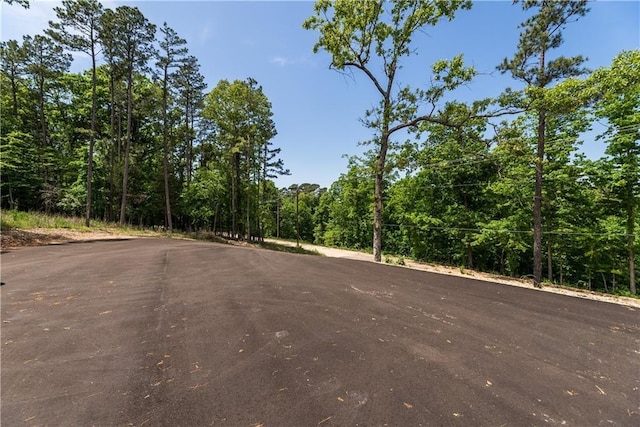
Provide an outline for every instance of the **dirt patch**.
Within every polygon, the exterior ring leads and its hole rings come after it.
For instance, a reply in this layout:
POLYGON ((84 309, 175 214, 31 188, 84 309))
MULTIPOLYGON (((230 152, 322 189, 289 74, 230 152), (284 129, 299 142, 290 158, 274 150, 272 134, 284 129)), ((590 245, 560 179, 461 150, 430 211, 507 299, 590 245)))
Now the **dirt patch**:
POLYGON ((125 238, 132 238, 136 237, 107 231, 97 231, 83 232, 75 230, 65 229, 44 229, 36 228, 31 230, 14 229, 3 230, 0 235, 1 247, 2 252, 18 249, 22 247, 35 246, 73 242, 120 239, 125 238))

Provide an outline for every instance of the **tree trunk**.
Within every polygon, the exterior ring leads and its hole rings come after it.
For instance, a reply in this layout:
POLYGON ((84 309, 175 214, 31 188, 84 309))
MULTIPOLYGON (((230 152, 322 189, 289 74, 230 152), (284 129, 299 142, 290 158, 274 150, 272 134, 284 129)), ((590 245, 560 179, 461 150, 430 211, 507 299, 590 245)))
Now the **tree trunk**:
POLYGON ((248 134, 247 145, 247 183, 246 206, 246 229, 247 241, 251 241, 250 211, 251 197, 250 193, 251 191, 251 138, 248 134))
POLYGON ((127 128, 124 164, 122 187, 122 193, 120 213, 120 224, 122 227, 125 223, 127 199, 128 177, 129 169, 131 140, 132 134, 131 130, 132 124, 132 75, 133 71, 130 69, 128 74, 127 85, 127 128))
POLYGON ((164 187, 165 209, 165 224, 169 232, 172 232, 172 222, 171 209, 168 173, 168 160, 169 152, 168 145, 167 102, 167 91, 168 67, 166 64, 164 68, 163 93, 163 179, 164 187))
POLYGON ((636 295, 635 267, 634 236, 635 228, 633 198, 632 198, 627 209, 627 225, 626 229, 627 235, 628 252, 629 264, 629 277, 630 290, 631 294, 636 295))
POLYGON ((122 112, 120 106, 118 106, 117 109, 117 123, 118 121, 117 128, 118 131, 117 136, 117 156, 118 162, 119 164, 122 160, 122 112))
POLYGON ((609 290, 608 290, 606 278, 604 273, 601 273, 602 278, 604 287, 605 288, 605 292, 608 293, 609 293, 609 290))
POLYGON ((280 200, 279 195, 276 201, 276 236, 279 240, 280 236, 280 200))
POLYGON ((544 149, 545 138, 546 116, 545 111, 541 110, 538 115, 538 126, 537 130, 538 136, 537 153, 535 169, 535 182, 533 212, 533 251, 534 265, 533 278, 535 287, 541 287, 542 269, 542 187, 543 171, 544 149))
POLYGON ((238 194, 237 188, 238 184, 237 173, 239 166, 239 153, 234 153, 233 156, 232 167, 231 198, 232 233, 234 239, 237 238, 237 192, 238 194))
POLYGON ((264 151, 262 160, 261 171, 259 181, 260 179, 261 194, 259 195, 258 214, 259 212, 258 225, 260 232, 260 241, 264 242, 265 231, 265 227, 264 220, 266 216, 263 211, 266 207, 267 179, 267 164, 268 146, 266 142, 264 144, 264 151))
POLYGON ((611 292, 614 293, 615 293, 616 280, 616 276, 615 273, 612 273, 612 288, 611 292))
POLYGON ((91 119, 91 129, 89 145, 89 151, 87 169, 87 182, 86 209, 85 224, 88 228, 90 226, 92 199, 92 184, 93 164, 94 144, 95 140, 96 124, 97 96, 97 81, 96 70, 95 45, 92 36, 91 47, 92 69, 92 96, 91 119))
POLYGON ((373 253, 375 262, 381 262, 382 244, 383 201, 384 171, 388 146, 389 135, 388 132, 388 119, 385 117, 385 128, 382 132, 380 149, 376 161, 374 197, 374 215, 373 238, 373 253))
POLYGON ((547 272, 548 280, 553 283, 553 271, 552 248, 552 244, 550 239, 547 239, 547 272))
POLYGON ((114 156, 114 148, 112 145, 109 149, 109 161, 110 165, 109 178, 109 195, 107 207, 107 221, 112 223, 113 219, 113 205, 115 197, 115 188, 114 177, 115 173, 114 156))
MULTIPOLYGON (((47 125, 45 112, 44 93, 44 81, 41 79, 39 83, 38 95, 39 105, 39 118, 41 126, 42 137, 42 141, 41 141, 43 153, 46 153, 47 141, 47 125)), ((47 184, 48 182, 48 173, 47 162, 44 158, 42 164, 43 169, 43 173, 44 183, 47 184)))
MULTIPOLYGON (((537 152, 535 168, 535 182, 533 212, 533 253, 534 263, 533 274, 534 286, 540 288, 542 276, 542 193, 543 165, 545 149, 546 112, 542 107, 538 111, 537 142, 537 152)), ((545 85, 544 80, 545 74, 545 58, 546 50, 542 49, 539 60, 539 64, 538 79, 542 89, 545 85)))
POLYGON ((18 118, 19 106, 18 108, 17 89, 17 84, 16 82, 17 78, 13 69, 12 70, 11 76, 10 78, 12 90, 12 108, 13 114, 16 119, 18 118))
POLYGON ((117 144, 115 128, 115 86, 113 73, 111 71, 110 76, 110 135, 112 143, 109 150, 110 171, 109 174, 109 200, 107 213, 107 217, 109 222, 113 221, 113 215, 115 195, 115 168, 114 153, 117 144))
POLYGON ((185 103, 185 133, 186 155, 186 188, 189 189, 191 180, 192 170, 192 143, 190 133, 190 128, 189 124, 190 122, 189 118, 190 114, 190 101, 187 95, 185 103))
POLYGON ((217 227, 218 211, 219 207, 218 203, 216 203, 214 213, 213 225, 212 230, 213 235, 216 235, 217 233, 217 227))
POLYGON ((300 188, 296 187, 296 236, 297 244, 298 248, 300 245, 299 240, 300 242, 299 223, 299 189, 300 188))

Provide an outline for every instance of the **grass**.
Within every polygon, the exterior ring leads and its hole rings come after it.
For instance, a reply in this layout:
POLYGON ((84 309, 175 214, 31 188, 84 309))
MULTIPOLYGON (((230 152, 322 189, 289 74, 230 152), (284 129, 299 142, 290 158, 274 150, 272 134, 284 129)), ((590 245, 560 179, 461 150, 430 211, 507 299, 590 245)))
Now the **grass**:
MULTIPOLYGON (((39 212, 26 212, 14 210, 0 210, 0 228, 2 232, 14 229, 26 230, 39 229, 66 229, 80 232, 103 231, 133 235, 142 235, 162 237, 189 238, 225 244, 232 244, 233 242, 212 233, 190 233, 175 231, 171 233, 140 228, 127 225, 121 226, 116 223, 112 223, 96 220, 91 220, 91 227, 86 227, 84 218, 47 214, 39 212)), ((301 247, 290 246, 267 242, 257 242, 251 244, 268 250, 290 253, 320 255, 317 251, 306 250, 301 247)))
MULTIPOLYGON (((13 210, 2 210, 0 213, 0 227, 3 231, 10 229, 56 228, 68 229, 85 232, 91 231, 91 228, 86 227, 84 223, 84 219, 77 217, 66 217, 58 215, 48 215, 36 212, 25 212, 13 210)), ((99 226, 96 221, 95 226, 99 226)), ((104 226, 104 223, 100 225, 104 226)))
POLYGON ((0 229, 3 231, 14 229, 30 230, 31 229, 66 229, 80 232, 105 231, 127 234, 142 235, 163 235, 163 233, 156 232, 126 225, 122 226, 116 223, 111 223, 93 219, 92 218, 90 227, 86 227, 84 218, 59 215, 47 214, 40 212, 26 212, 14 210, 0 210, 0 229))
POLYGON ((301 247, 297 246, 293 246, 281 245, 276 243, 268 242, 258 242, 257 245, 262 248, 275 251, 290 253, 303 254, 320 256, 321 255, 318 251, 305 249, 301 247))

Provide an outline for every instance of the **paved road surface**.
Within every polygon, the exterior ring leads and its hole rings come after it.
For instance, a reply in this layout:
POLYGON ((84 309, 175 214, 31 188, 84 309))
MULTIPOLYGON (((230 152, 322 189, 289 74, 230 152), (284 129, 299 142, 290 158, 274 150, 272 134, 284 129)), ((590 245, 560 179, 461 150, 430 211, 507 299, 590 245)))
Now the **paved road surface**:
POLYGON ((1 425, 74 425, 383 426, 442 426, 607 425, 640 426, 640 314, 637 309, 524 289, 350 260, 286 254, 255 249, 176 240, 138 239, 129 241, 98 242, 22 249, 2 255, 1 425))

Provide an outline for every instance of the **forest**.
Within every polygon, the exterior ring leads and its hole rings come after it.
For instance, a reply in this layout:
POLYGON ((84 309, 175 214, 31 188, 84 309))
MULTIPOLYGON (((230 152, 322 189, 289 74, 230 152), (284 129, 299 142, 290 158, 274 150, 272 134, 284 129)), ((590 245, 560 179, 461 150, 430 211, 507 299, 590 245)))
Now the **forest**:
POLYGON ((317 1, 314 15, 300 25, 319 34, 315 50, 329 53, 333 72, 353 72, 354 78, 372 85, 380 99, 359 120, 372 131, 367 153, 349 159, 349 166, 328 189, 310 182, 277 189, 275 178, 290 174, 272 141, 277 132, 270 101, 256 79, 222 80, 208 89, 197 58, 189 53, 187 43, 166 22, 157 27, 135 7, 104 8, 98 0, 63 0, 45 33, 1 42, 0 192, 2 209, 84 216, 87 226, 95 219, 169 230, 206 231, 234 239, 295 238, 324 245, 369 250, 378 262, 390 255, 531 279, 537 284, 548 282, 627 295, 635 294, 638 271, 635 259, 640 239, 640 50, 621 51, 608 66, 587 71, 584 58, 553 55, 563 42, 562 29, 590 11, 586 1, 520 1, 524 16, 515 54, 495 67, 523 86, 522 90, 505 89, 494 98, 465 103, 449 99, 446 94, 472 80, 478 73, 459 56, 434 63, 431 77, 421 89, 402 85, 402 59, 415 53, 412 35, 473 5, 470 1, 426 2, 415 0, 384 2, 317 1), (579 147, 595 122, 606 124, 606 130, 596 137, 607 145, 601 159, 585 158, 579 147), (92 67, 79 73, 70 72, 74 51, 90 56, 92 67))

